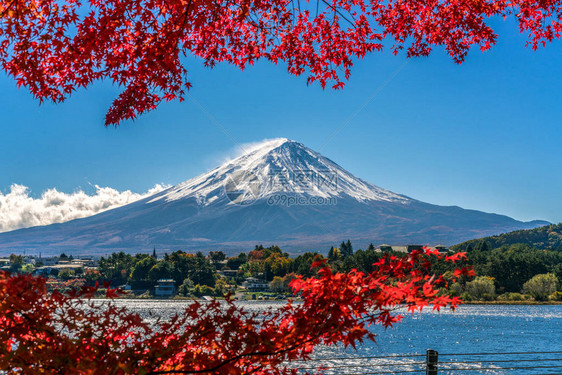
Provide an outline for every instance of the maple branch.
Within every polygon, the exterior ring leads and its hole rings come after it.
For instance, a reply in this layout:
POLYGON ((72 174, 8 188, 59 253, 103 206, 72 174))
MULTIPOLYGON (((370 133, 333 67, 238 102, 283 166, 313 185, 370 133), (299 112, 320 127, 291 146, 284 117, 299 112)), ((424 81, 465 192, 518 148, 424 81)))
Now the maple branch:
MULTIPOLYGON (((317 340, 326 333, 321 331, 304 340, 297 340, 292 345, 277 351, 264 351, 245 353, 239 354, 224 361, 214 367, 201 370, 196 370, 184 371, 176 370, 158 371, 150 372, 146 375, 182 374, 188 374, 211 373, 231 363, 247 357, 258 357, 277 356, 295 350, 304 345, 313 342, 317 340)), ((250 318, 251 319, 256 318, 255 312, 250 318)))
MULTIPOLYGON (((20 315, 26 319, 29 323, 33 324, 36 322, 32 318, 25 313, 20 310, 16 310, 14 311, 20 314, 20 315)), ((52 330, 47 327, 42 327, 42 329, 52 337, 56 337, 57 336, 52 330)))
POLYGON ((295 23, 294 18, 295 18, 294 16, 294 12, 295 8, 293 0, 290 0, 291 4, 291 21, 292 19, 291 24, 293 25, 295 23))
POLYGON ((287 352, 295 350, 303 345, 314 341, 321 337, 324 334, 322 333, 301 342, 296 342, 291 346, 281 350, 277 351, 267 352, 263 351, 261 352, 245 353, 237 355, 222 362, 214 367, 202 370, 195 370, 185 371, 173 370, 150 372, 146 374, 148 375, 178 374, 189 374, 210 373, 214 372, 230 363, 235 362, 243 358, 250 357, 256 357, 273 356, 283 354, 287 352))
POLYGON ((251 13, 248 13, 247 19, 249 19, 250 24, 260 30, 264 30, 268 31, 277 29, 277 26, 271 26, 267 27, 259 25, 257 21, 253 19, 251 13))
MULTIPOLYGON (((214 22, 216 22, 218 20, 219 12, 220 7, 219 0, 216 0, 215 5, 214 3, 213 21, 214 22)), ((230 2, 226 5, 229 6, 230 6, 230 2)))
POLYGON ((356 29, 356 26, 354 22, 352 22, 343 15, 338 9, 338 8, 330 4, 326 1, 324 0, 320 0, 324 3, 329 7, 334 10, 334 14, 336 14, 336 13, 349 23, 350 23, 352 27, 356 29))
MULTIPOLYGON (((17 368, 33 366, 40 370, 50 370, 54 365, 59 367, 48 373, 66 373, 81 369, 89 373, 122 371, 126 373, 137 373, 140 367, 152 375, 220 373, 295 373, 299 368, 293 362, 308 359, 317 345, 354 345, 366 338, 375 340, 375 335, 366 328, 371 324, 393 325, 398 319, 391 313, 405 305, 412 311, 421 309, 431 303, 438 307, 457 307, 459 299, 438 296, 438 280, 426 274, 431 266, 427 258, 415 255, 398 259, 386 258, 374 264, 375 270, 368 274, 354 270, 348 273, 333 273, 326 267, 319 270, 317 278, 298 278, 290 282, 294 292, 303 294, 303 305, 295 307, 290 302, 282 309, 250 313, 231 302, 227 311, 218 300, 205 305, 193 302, 182 315, 176 315, 167 323, 160 316, 154 324, 143 323, 140 317, 108 302, 106 309, 84 301, 81 297, 93 295, 91 291, 48 294, 44 279, 31 276, 13 276, 0 272, 0 298, 11 298, 10 303, 0 305, 0 317, 13 317, 0 320, 0 343, 16 344, 19 351, 12 356, 0 356, 0 367, 17 368), (82 309, 89 305, 94 311, 82 309), (195 367, 200 370, 186 370, 195 367)), ((468 274, 464 267, 458 274, 468 274)))
POLYGON ((2 14, 0 14, 0 17, 4 17, 5 14, 9 11, 12 6, 17 0, 12 0, 10 4, 3 10, 2 14))
POLYGON ((184 13, 184 18, 181 26, 178 31, 183 31, 185 28, 186 23, 188 19, 188 16, 189 12, 192 2, 192 0, 189 0, 189 1, 187 5, 186 9, 184 13))

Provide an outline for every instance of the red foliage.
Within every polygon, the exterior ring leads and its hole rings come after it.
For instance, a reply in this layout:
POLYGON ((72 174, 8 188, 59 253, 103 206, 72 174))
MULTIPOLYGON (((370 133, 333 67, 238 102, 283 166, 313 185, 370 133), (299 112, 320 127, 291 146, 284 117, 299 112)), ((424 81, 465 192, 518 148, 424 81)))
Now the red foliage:
MULTIPOLYGON (((378 262, 372 274, 356 272, 334 274, 320 262, 313 266, 321 268, 317 278, 292 280, 291 286, 303 299, 302 303, 289 302, 280 309, 259 313, 249 313, 233 301, 192 302, 183 313, 167 321, 158 320, 155 324, 147 324, 138 315, 117 307, 112 302, 90 301, 97 288, 83 286, 80 291, 47 293, 45 279, 29 276, 0 273, 0 369, 10 374, 165 374, 202 372, 219 374, 296 374, 291 361, 309 358, 315 346, 342 344, 354 347, 365 339, 376 339, 368 327, 372 324, 392 325, 402 319, 394 310, 404 306, 413 313, 431 304, 435 310, 447 306, 454 309, 460 302, 458 298, 440 295, 437 288, 445 282, 441 278, 429 274, 429 259, 434 256, 418 251, 403 258, 389 257, 378 262)), ((108 288, 107 297, 115 297, 119 292, 108 288)))
POLYGON ((262 250, 251 250, 248 255, 249 261, 258 261, 263 260, 264 256, 264 251, 262 250))
POLYGON ((204 59, 206 65, 212 66, 218 62, 226 62, 242 68, 260 59, 266 59, 274 63, 285 62, 290 73, 295 75, 308 74, 308 83, 319 81, 322 87, 330 83, 335 89, 343 87, 343 80, 349 77, 353 58, 362 58, 369 52, 383 50, 383 43, 389 42, 394 53, 406 47, 408 56, 427 56, 435 46, 443 46, 457 63, 462 62, 472 45, 487 51, 495 42, 497 36, 487 23, 492 16, 514 16, 519 22, 520 31, 528 34, 528 43, 534 49, 560 36, 562 7, 558 0, 322 0, 312 1, 262 0, 258 1, 188 0, 0 0, 0 65, 22 85, 28 87, 32 94, 41 100, 62 101, 77 88, 87 86, 97 79, 108 79, 125 88, 107 112, 106 124, 115 124, 156 107, 163 100, 182 99, 190 85, 182 58, 193 55, 204 59))

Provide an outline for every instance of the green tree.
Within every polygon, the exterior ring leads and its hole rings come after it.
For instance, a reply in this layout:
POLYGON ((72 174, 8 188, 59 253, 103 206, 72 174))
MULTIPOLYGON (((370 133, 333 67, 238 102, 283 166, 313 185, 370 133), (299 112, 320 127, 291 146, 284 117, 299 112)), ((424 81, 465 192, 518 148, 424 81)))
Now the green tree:
POLYGON ((340 249, 336 247, 336 248, 332 246, 329 251, 328 254, 328 258, 330 262, 334 262, 340 260, 341 260, 341 254, 340 249))
POLYGON ((488 244, 485 240, 481 240, 481 241, 477 243, 474 249, 476 251, 480 251, 485 252, 490 250, 488 244))
POLYGON ((347 254, 348 256, 352 256, 353 254, 353 248, 350 240, 348 238, 346 245, 347 254))
POLYGON ((110 281, 115 287, 126 283, 130 275, 132 267, 135 265, 136 261, 131 255, 123 252, 111 254, 108 258, 102 257, 101 258, 98 265, 98 269, 103 280, 110 281))
POLYGON ((229 286, 227 282, 224 278, 220 278, 216 280, 214 290, 214 295, 218 297, 221 297, 225 295, 229 292, 229 286))
POLYGON ((240 266, 248 262, 248 259, 246 254, 245 253, 241 253, 237 256, 228 258, 226 266, 229 269, 233 270, 237 270, 241 267, 240 266))
POLYGON ((209 286, 205 285, 201 285, 197 284, 194 288, 193 290, 193 294, 198 297, 205 296, 211 296, 215 294, 215 293, 214 289, 209 286))
POLYGON ((344 258, 354 255, 353 254, 353 248, 351 243, 349 239, 348 238, 347 242, 342 241, 342 242, 340 245, 340 251, 343 259, 344 258))
POLYGON ((182 283, 185 278, 190 277, 192 273, 197 267, 195 256, 192 254, 188 254, 180 250, 174 252, 169 255, 165 255, 164 259, 172 264, 173 269, 171 278, 175 280, 177 287, 182 283))
POLYGON ((213 262, 214 263, 216 263, 224 261, 226 258, 226 256, 224 252, 220 251, 210 251, 209 254, 209 256, 213 262))
POLYGON ((226 256, 224 252, 220 251, 210 251, 209 254, 209 258, 217 270, 222 270, 225 265, 224 262, 226 260, 226 256))
POLYGON ((195 258, 195 267, 190 273, 189 277, 195 284, 199 284, 205 286, 214 287, 216 278, 216 269, 212 264, 201 252, 197 252, 195 258))
POLYGON ((466 286, 466 290, 472 298, 479 300, 493 300, 495 297, 495 286, 493 278, 485 276, 477 276, 474 280, 467 283, 466 286))
POLYGON ((193 281, 189 278, 186 278, 181 285, 178 290, 181 295, 187 296, 191 294, 193 290, 194 286, 194 285, 193 281))
POLYGON ((129 281, 133 289, 149 288, 153 286, 153 282, 149 277, 149 271, 159 262, 153 256, 149 256, 142 259, 137 262, 132 269, 129 281))
POLYGON ((22 255, 11 254, 10 257, 10 272, 20 272, 24 264, 24 260, 22 255))
POLYGON ((289 274, 293 260, 283 254, 279 253, 272 253, 265 261, 265 272, 266 280, 270 281, 274 279, 272 278, 275 276, 284 277, 288 272, 289 274))
POLYGON ((307 252, 295 258, 292 264, 292 272, 306 277, 310 277, 316 275, 316 270, 310 268, 312 264, 315 261, 324 259, 323 255, 316 253, 307 252))
POLYGON ((461 284, 457 282, 455 282, 451 284, 449 288, 449 294, 452 296, 461 296, 463 292, 463 288, 461 284))
POLYGON ((66 268, 61 270, 60 271, 57 277, 63 280, 69 280, 75 278, 75 271, 71 269, 66 268))
POLYGON ((341 253, 342 257, 346 257, 348 255, 347 250, 347 246, 345 242, 346 241, 342 241, 339 248, 341 253))
POLYGON ((160 279, 168 279, 172 278, 173 272, 173 266, 171 262, 165 260, 161 260, 154 265, 148 272, 148 279, 154 284, 160 279))
POLYGON ((32 264, 25 264, 21 267, 21 271, 19 272, 26 274, 31 274, 35 270, 35 266, 32 264))
POLYGON ((291 292, 289 285, 291 281, 297 277, 298 276, 294 273, 290 273, 282 277, 275 276, 271 282, 270 283, 270 290, 276 293, 284 293, 291 292))
POLYGON ((561 261, 557 264, 553 265, 551 272, 555 274, 559 281, 562 280, 562 251, 559 250, 561 261))
POLYGON ((95 285, 96 282, 100 282, 101 280, 101 276, 99 270, 89 269, 85 271, 84 276, 83 276, 86 281, 87 284, 91 286, 95 285))
POLYGON ((558 286, 558 280, 555 274, 551 273, 545 274, 538 274, 533 277, 523 285, 523 293, 529 294, 536 300, 543 301, 547 299, 549 295, 553 294, 556 290, 558 286))
POLYGON ((476 274, 490 276, 496 280, 499 292, 520 292, 525 282, 537 274, 552 273, 557 273, 556 266, 562 262, 562 252, 549 250, 540 250, 524 244, 515 244, 513 245, 505 245, 490 251, 480 251, 474 250, 468 254, 469 260, 468 264, 473 265, 476 274))
POLYGON ((380 260, 383 255, 381 252, 377 252, 375 248, 371 249, 364 250, 366 251, 359 250, 352 256, 355 260, 355 267, 359 270, 364 272, 369 273, 373 272, 374 270, 373 264, 380 260))
POLYGON ((358 265, 357 260, 355 256, 349 256, 349 255, 345 257, 344 256, 340 271, 347 272, 351 271, 353 269, 358 269, 362 268, 358 265))
POLYGON ((273 292, 277 293, 281 293, 285 291, 285 286, 283 282, 283 278, 278 276, 275 276, 271 282, 269 284, 270 290, 273 292))

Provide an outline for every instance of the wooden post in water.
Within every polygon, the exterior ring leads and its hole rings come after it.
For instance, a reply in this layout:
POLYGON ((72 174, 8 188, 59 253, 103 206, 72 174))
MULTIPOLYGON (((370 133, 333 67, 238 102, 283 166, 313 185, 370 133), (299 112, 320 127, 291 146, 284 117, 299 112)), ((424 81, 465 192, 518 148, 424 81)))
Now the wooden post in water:
POLYGON ((437 375, 438 373, 438 352, 436 351, 431 349, 427 349, 426 356, 426 375, 437 375))

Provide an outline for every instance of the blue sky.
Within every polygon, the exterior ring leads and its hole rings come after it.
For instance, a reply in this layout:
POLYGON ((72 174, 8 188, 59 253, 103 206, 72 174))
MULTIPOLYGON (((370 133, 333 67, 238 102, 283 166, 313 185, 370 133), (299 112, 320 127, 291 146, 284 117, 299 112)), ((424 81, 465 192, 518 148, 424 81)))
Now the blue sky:
POLYGON ((50 187, 69 193, 81 189, 93 192, 92 184, 143 193, 157 183, 175 184, 195 176, 215 166, 236 149, 232 138, 242 143, 277 137, 285 137, 299 141, 323 154, 358 176, 379 186, 434 204, 452 205, 505 214, 522 220, 543 219, 555 222, 562 222, 562 125, 562 43, 554 42, 536 53, 524 47, 524 38, 517 33, 516 24, 496 21, 499 43, 489 52, 472 51, 464 64, 458 66, 440 49, 427 58, 411 59, 387 85, 337 135, 332 135, 406 61, 403 54, 396 57, 389 52, 377 53, 355 63, 350 80, 343 91, 322 90, 318 85, 307 86, 305 77, 290 76, 283 67, 264 62, 244 71, 223 64, 209 70, 196 60, 187 61, 193 88, 190 93, 228 132, 228 136, 192 101, 164 103, 157 110, 115 128, 103 126, 104 114, 119 91, 107 81, 79 91, 62 104, 40 104, 4 73, 0 74, 0 108, 2 112, 0 159, 0 191, 6 193, 14 183, 28 186, 36 197, 50 187))

